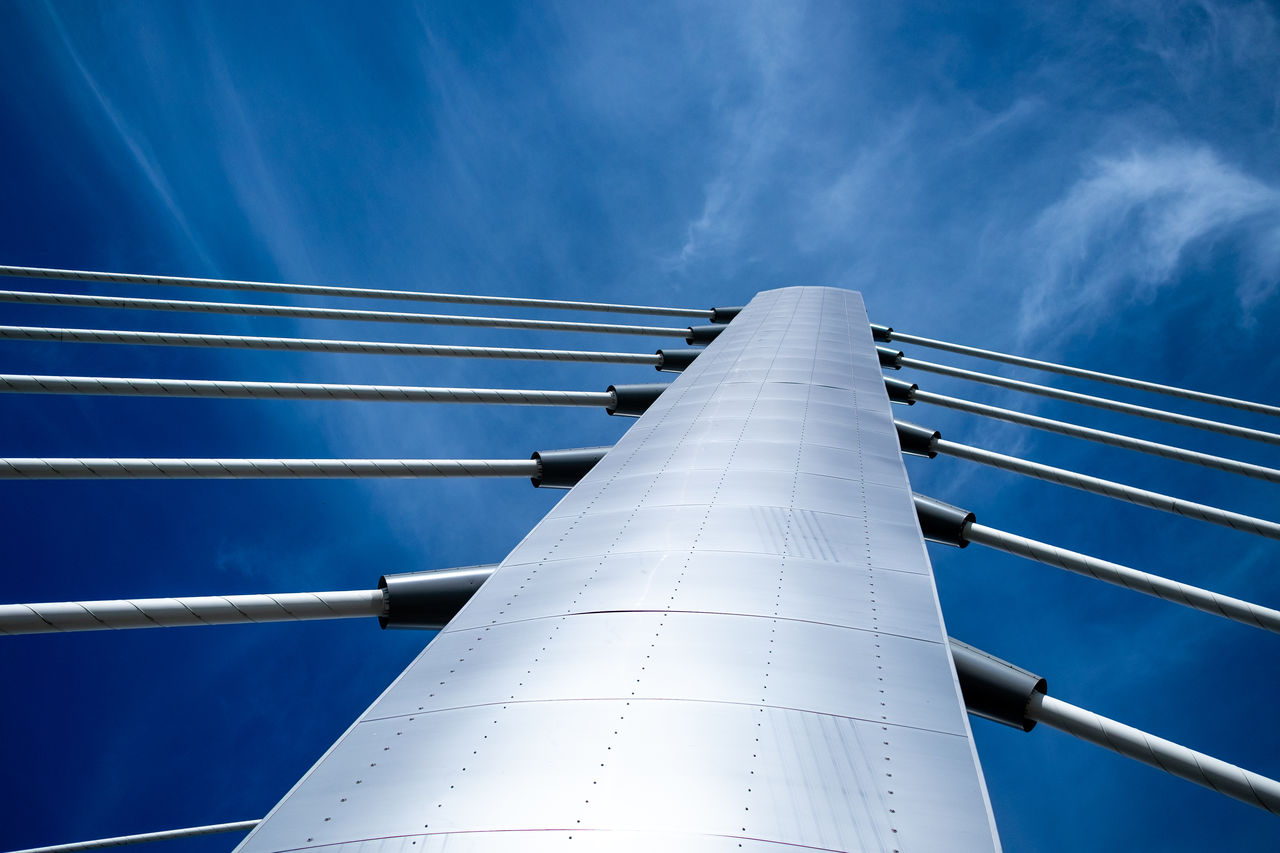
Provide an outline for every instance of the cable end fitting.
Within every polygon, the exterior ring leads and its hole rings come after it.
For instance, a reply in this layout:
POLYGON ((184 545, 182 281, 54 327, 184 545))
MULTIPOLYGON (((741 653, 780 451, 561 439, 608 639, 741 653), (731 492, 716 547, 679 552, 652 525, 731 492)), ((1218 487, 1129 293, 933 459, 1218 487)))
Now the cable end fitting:
POLYGON ((910 405, 915 405, 915 393, 918 389, 918 385, 901 380, 885 377, 885 385, 890 401, 910 405))
POLYGON ((686 342, 691 345, 701 346, 705 346, 713 341, 726 328, 726 324, 714 324, 710 325, 689 326, 689 333, 686 337, 686 342))
POLYGON ((913 501, 923 537, 930 541, 962 548, 967 547, 969 543, 967 535, 968 525, 976 520, 975 514, 968 511, 929 497, 913 493, 913 501))
POLYGON ((967 644, 949 637, 948 642, 967 710, 971 714, 1029 732, 1037 723, 1026 715, 1033 694, 1047 694, 1047 680, 967 644))
POLYGON ((530 458, 538 463, 538 474, 530 478, 534 487, 544 488, 569 489, 576 485, 608 452, 612 448, 607 446, 533 452, 530 458))
POLYGON ((876 350, 880 366, 884 368, 897 370, 901 368, 901 363, 904 356, 903 352, 889 347, 877 346, 876 350))
POLYGON ((937 443, 940 439, 940 432, 910 422, 894 420, 901 451, 906 454, 931 458, 935 458, 938 454, 937 443))
POLYGON ((713 307, 711 310, 711 322, 717 324, 726 324, 735 319, 745 306, 732 306, 728 307, 713 307))
POLYGON ((482 565, 470 567, 385 575, 379 579, 378 588, 383 591, 385 604, 379 623, 383 629, 441 629, 451 620, 495 570, 497 565, 482 565))
POLYGON ((643 384, 610 385, 607 390, 613 397, 613 403, 606 407, 609 414, 633 417, 640 417, 658 398, 669 385, 669 383, 647 383, 643 384))
POLYGON ((655 366, 656 370, 664 372, 681 372, 691 365, 694 359, 704 350, 697 348, 664 349, 656 350, 660 362, 655 366))
POLYGON ((870 325, 873 338, 876 342, 887 343, 891 342, 893 329, 889 326, 872 323, 870 325))

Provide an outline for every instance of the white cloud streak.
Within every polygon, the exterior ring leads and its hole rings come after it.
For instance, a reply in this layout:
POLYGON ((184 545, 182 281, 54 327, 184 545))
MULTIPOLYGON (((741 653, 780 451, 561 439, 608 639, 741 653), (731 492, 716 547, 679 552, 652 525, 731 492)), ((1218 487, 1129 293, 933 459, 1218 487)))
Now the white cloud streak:
POLYGON ((813 61, 812 47, 799 8, 761 4, 740 17, 731 44, 744 64, 736 69, 746 77, 732 77, 715 67, 715 56, 705 70, 718 82, 711 108, 723 127, 723 139, 713 168, 705 181, 701 211, 688 222, 682 245, 663 260, 668 271, 686 271, 696 263, 712 257, 721 262, 741 251, 759 210, 763 194, 783 179, 791 183, 795 195, 812 188, 805 176, 814 169, 804 141, 811 130, 807 108, 824 97, 820 80, 805 72, 813 61), (790 168, 780 173, 779 164, 790 162, 790 168))
MULTIPOLYGON (((101 116, 105 118, 117 141, 125 148, 140 174, 176 225, 176 229, 190 247, 207 265, 212 266, 209 256, 201 240, 197 237, 176 197, 169 181, 143 135, 130 125, 85 62, 58 14, 51 4, 45 3, 45 11, 61 46, 84 87, 93 97, 93 102, 101 116)), ((69 85, 68 89, 74 91, 77 87, 69 85)))
POLYGON ((1153 299, 1162 288, 1178 285, 1181 268, 1197 253, 1215 248, 1229 239, 1238 242, 1247 260, 1243 277, 1234 292, 1244 316, 1274 292, 1280 275, 1280 253, 1274 249, 1274 238, 1280 226, 1280 190, 1224 162, 1207 146, 1182 144, 1098 159, 1062 198, 1045 209, 1026 235, 1026 268, 1037 271, 1022 299, 1019 328, 1023 337, 1033 337, 1052 324, 1062 332, 1064 318, 1069 329, 1088 322, 1088 312, 1153 299))

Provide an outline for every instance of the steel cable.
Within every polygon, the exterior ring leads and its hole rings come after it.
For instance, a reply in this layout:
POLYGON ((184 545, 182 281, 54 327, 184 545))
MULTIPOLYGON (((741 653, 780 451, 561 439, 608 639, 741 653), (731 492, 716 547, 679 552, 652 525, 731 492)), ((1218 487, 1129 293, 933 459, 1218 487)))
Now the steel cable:
POLYGON ((905 357, 900 360, 901 367, 912 368, 950 377, 963 379, 1103 409, 1275 445, 1280 445, 1280 434, 1162 410, 1054 388, 1033 383, 1001 377, 905 357))
POLYGON ((0 326, 0 339, 34 341, 225 348, 276 351, 325 352, 408 356, 453 357, 649 365, 656 366, 662 361, 658 354, 424 344, 409 343, 164 332, 15 326, 0 326))
POLYGON ((531 460, 337 459, 224 459, 202 458, 0 458, 0 479, 267 479, 481 477, 508 477, 531 478, 539 475, 539 462, 531 460))
POLYGON ((688 337, 692 333, 689 328, 658 327, 510 318, 497 318, 454 315, 443 315, 349 309, 175 300, 16 291, 0 291, 0 302, 68 307, 85 307, 263 316, 317 319, 407 323, 450 326, 560 331, 592 333, 688 337))
POLYGON ((383 590, 289 593, 10 604, 0 605, 0 633, 8 635, 65 632, 311 620, 376 616, 383 614, 386 602, 383 590))
POLYGON ((916 389, 912 395, 915 401, 937 405, 1048 431, 1198 465, 1275 483, 1280 483, 1280 470, 1232 459, 1073 424, 916 389))
POLYGON ((1280 611, 1100 559, 976 523, 971 521, 965 532, 968 541, 1119 586, 1244 624, 1280 634, 1280 611))
POLYGON ((1260 775, 1176 743, 1166 740, 1038 692, 1034 692, 1027 708, 1028 717, 1092 743, 1280 816, 1280 782, 1260 775))
POLYGON ((1243 410, 1276 416, 1280 416, 1280 406, 1271 405, 1193 390, 1045 361, 1007 354, 965 345, 955 344, 930 338, 892 331, 889 339, 899 342, 919 345, 954 353, 1081 378, 1243 410))
POLYGON ((238 381, 24 375, 0 374, 0 393, 27 393, 180 397, 238 399, 356 400, 362 401, 549 406, 611 406, 615 401, 615 395, 609 392, 509 389, 480 389, 437 387, 238 381))
POLYGON ((99 282, 179 286, 231 290, 442 303, 522 307, 711 319, 713 310, 516 297, 508 297, 314 285, 135 274, 6 266, 0 265, 0 276, 99 282))
POLYGON ((1223 526, 1272 539, 1280 540, 1280 524, 1270 521, 1206 505, 1180 499, 1159 493, 954 442, 940 439, 935 444, 939 453, 963 459, 1134 504, 1223 526))
POLYGON ((261 823, 260 819, 236 822, 185 828, 181 829, 114 837, 13 851, 10 853, 76 853, 80 851, 130 845, 134 844, 178 839, 232 832, 248 832, 261 823))

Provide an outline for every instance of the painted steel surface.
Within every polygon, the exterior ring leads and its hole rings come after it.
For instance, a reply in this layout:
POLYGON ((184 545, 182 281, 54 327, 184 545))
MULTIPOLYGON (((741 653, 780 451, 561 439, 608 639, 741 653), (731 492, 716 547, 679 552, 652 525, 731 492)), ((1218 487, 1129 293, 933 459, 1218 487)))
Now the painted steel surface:
POLYGON ((946 641, 938 603, 862 301, 856 293, 826 288, 789 288, 760 294, 513 552, 452 622, 241 845, 243 853, 345 845, 346 851, 529 850, 578 846, 611 850, 996 850, 999 846, 946 641))

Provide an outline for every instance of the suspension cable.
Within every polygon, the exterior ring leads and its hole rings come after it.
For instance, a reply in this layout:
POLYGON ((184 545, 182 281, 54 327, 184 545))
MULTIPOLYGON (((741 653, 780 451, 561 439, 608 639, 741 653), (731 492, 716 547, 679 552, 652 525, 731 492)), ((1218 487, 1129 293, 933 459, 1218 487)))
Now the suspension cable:
POLYGON ((1077 425, 997 407, 915 389, 912 396, 915 401, 937 405, 1056 433, 1181 461, 1275 483, 1280 483, 1280 469, 1276 469, 1124 435, 1077 425))
POLYGON ((1280 406, 1270 405, 1131 378, 1034 359, 902 333, 894 330, 885 339, 933 348, 959 354, 1086 379, 1249 411, 1276 416, 1280 416, 1280 406))
POLYGON ((970 521, 965 530, 965 540, 1119 586, 1227 619, 1280 634, 1280 611, 1093 557, 970 521))
POLYGON ((0 605, 0 635, 8 635, 80 631, 295 621, 381 616, 386 605, 383 590, 298 593, 289 593, 10 604, 0 605))
POLYGON ((0 276, 98 282, 179 286, 241 291, 267 292, 441 303, 523 307, 710 319, 713 315, 713 309, 699 309, 515 297, 489 296, 411 291, 200 278, 22 267, 0 265, 0 276))
POLYGON ((938 438, 935 446, 937 452, 959 458, 1138 505, 1239 530, 1268 538, 1280 540, 1280 524, 1257 518, 1082 474, 938 438))
POLYGON ((1280 814, 1280 782, 1142 731, 1038 692, 1033 692, 1027 707, 1027 717, 1120 754, 1275 814, 1280 814))
MULTIPOLYGON (((197 626, 377 617, 382 628, 442 629, 498 568, 493 564, 478 565, 383 575, 374 590, 362 590, 30 603, 0 605, 0 635, 10 635, 197 626)), ((564 461, 565 451, 538 454, 554 467, 557 454, 564 461)))
POLYGON ((0 339, 62 342, 224 348, 281 351, 326 352, 410 356, 453 357, 628 364, 657 366, 663 362, 659 354, 469 346, 278 337, 247 336, 167 332, 12 326, 0 326, 0 339))
POLYGON ((901 367, 913 368, 941 375, 969 380, 1108 410, 1276 445, 1280 445, 1280 434, 1162 410, 1054 388, 1037 384, 929 362, 903 356, 900 362, 901 367))
POLYGON ((11 853, 77 853, 81 851, 151 842, 194 837, 233 832, 246 832, 255 828, 262 821, 256 820, 202 826, 156 832, 106 838, 13 851, 11 853))
POLYGON ((267 479, 507 477, 531 478, 539 476, 539 464, 536 460, 428 459, 238 459, 216 458, 0 458, 0 479, 267 479))
POLYGON ((615 393, 608 392, 508 389, 483 389, 439 387, 205 380, 25 375, 0 374, 0 393, 24 393, 191 397, 201 398, 246 399, 357 400, 365 401, 524 405, 533 406, 612 406, 616 401, 615 393))
POLYGON ((442 315, 350 309, 176 300, 17 291, 0 291, 0 302, 75 307, 87 307, 281 317, 407 323, 472 327, 521 329, 689 338, 693 331, 689 328, 680 328, 453 315, 442 315))

